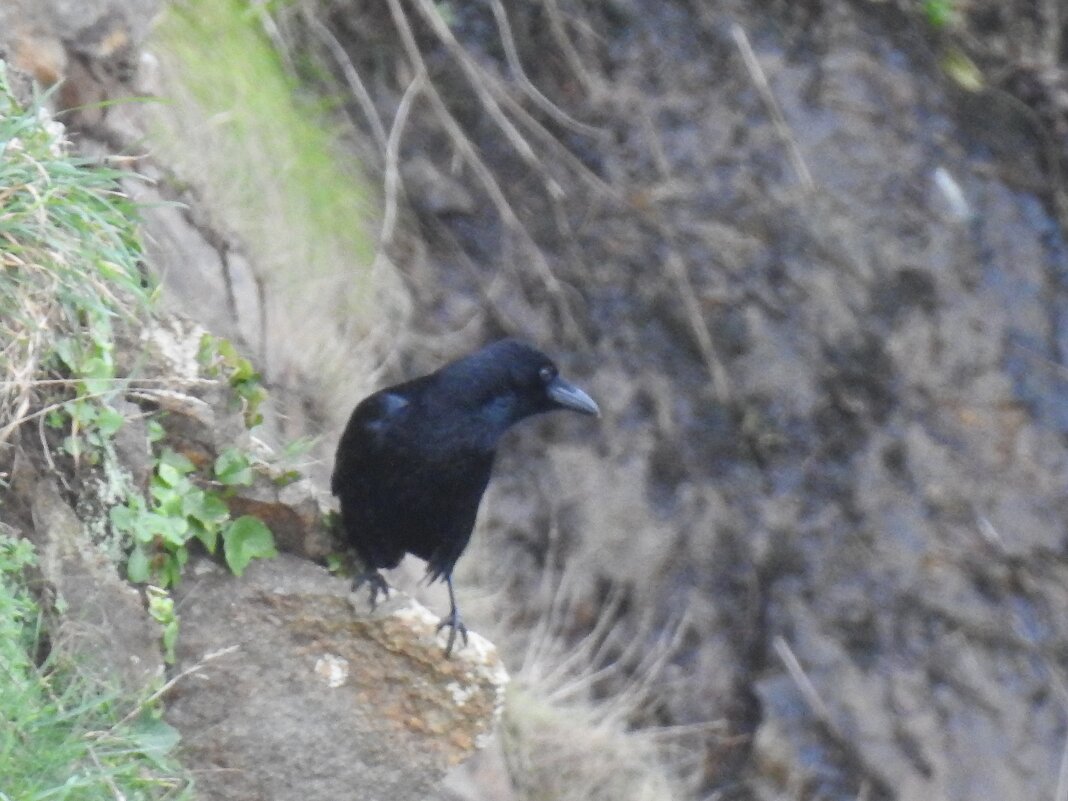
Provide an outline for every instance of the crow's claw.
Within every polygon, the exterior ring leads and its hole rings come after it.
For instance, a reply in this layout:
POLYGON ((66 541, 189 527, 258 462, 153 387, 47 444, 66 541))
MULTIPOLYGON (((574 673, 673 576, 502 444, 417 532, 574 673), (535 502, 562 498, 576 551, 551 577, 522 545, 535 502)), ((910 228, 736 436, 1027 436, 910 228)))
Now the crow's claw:
POLYGON ((361 586, 366 583, 370 584, 370 604, 372 612, 376 609, 378 596, 380 592, 388 599, 390 588, 384 577, 376 570, 370 569, 356 576, 353 581, 352 592, 358 591, 361 586))
POLYGON ((439 631, 447 626, 451 629, 445 650, 446 659, 450 657, 455 641, 457 632, 459 632, 465 648, 468 644, 468 633, 465 625, 460 618, 458 611, 454 608, 449 615, 441 619, 436 630, 439 631))

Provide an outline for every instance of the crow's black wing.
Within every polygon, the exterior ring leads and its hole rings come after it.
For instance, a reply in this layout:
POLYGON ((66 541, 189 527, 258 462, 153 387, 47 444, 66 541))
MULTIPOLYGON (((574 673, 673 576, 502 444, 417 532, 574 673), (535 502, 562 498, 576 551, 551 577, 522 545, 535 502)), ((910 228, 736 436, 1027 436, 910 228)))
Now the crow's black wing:
POLYGON ((394 427, 403 424, 410 401, 399 393, 384 390, 368 397, 357 406, 350 417, 342 436, 336 453, 334 469, 331 480, 331 489, 333 494, 340 497, 348 484, 355 480, 359 480, 361 471, 373 465, 385 447, 388 432, 394 427))
POLYGON ((408 397, 397 392, 384 390, 367 398, 358 405, 349 420, 338 446, 331 482, 332 493, 340 499, 341 522, 346 541, 353 546, 369 568, 395 567, 404 556, 403 540, 394 529, 398 477, 403 483, 403 473, 397 472, 398 460, 393 441, 406 422, 411 403, 408 397))

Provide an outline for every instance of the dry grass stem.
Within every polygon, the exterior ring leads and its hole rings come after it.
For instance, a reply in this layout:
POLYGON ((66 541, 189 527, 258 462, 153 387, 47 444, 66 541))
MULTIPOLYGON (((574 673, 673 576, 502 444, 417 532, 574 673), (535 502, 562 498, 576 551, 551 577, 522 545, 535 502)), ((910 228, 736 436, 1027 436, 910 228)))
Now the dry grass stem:
POLYGON ((715 397, 723 404, 730 398, 730 388, 727 373, 716 353, 712 337, 703 315, 686 265, 675 247, 670 245, 666 257, 666 265, 669 273, 677 288, 677 293, 683 301, 689 323, 701 353, 710 377, 715 397))
POLYGON ((461 68, 484 109, 497 125, 517 154, 533 169, 541 171, 543 166, 531 146, 508 118, 488 89, 489 76, 478 65, 456 38, 431 0, 416 0, 416 6, 422 16, 461 68))
POLYGON ((833 732, 835 728, 829 710, 790 647, 783 637, 777 635, 773 640, 773 647, 794 682, 800 691, 806 703, 818 720, 833 732))
POLYGON ((1068 801, 1068 735, 1066 735, 1065 743, 1062 752, 1060 764, 1058 772, 1058 778, 1054 796, 1054 801, 1068 801))
POLYGON ((496 22, 509 67, 522 89, 536 105, 560 124, 580 134, 598 139, 605 134, 603 130, 574 119, 542 93, 533 83, 523 69, 506 11, 500 0, 491 0, 491 6, 496 22))
POLYGON ((419 71, 406 89, 398 106, 385 148, 384 195, 384 211, 379 240, 379 248, 387 247, 392 241, 397 217, 398 203, 398 196, 401 186, 399 164, 399 155, 401 139, 410 111, 415 99, 427 83, 425 71, 419 71))
POLYGON ((543 0, 542 4, 546 11, 550 24, 550 29, 572 73, 582 86, 584 93, 590 95, 597 83, 590 72, 586 68, 565 27, 563 17, 556 0, 543 0))
POLYGON ((1040 17, 1044 19, 1040 29, 1044 37, 1044 43, 1040 50, 1046 66, 1056 69, 1062 49, 1062 38, 1065 27, 1064 7, 1063 0, 1042 0, 1040 4, 1040 17))
POLYGON ((51 453, 51 449, 48 444, 45 429, 45 422, 44 417, 39 417, 37 423, 37 427, 38 437, 42 452, 50 472, 58 476, 61 482, 66 489, 70 489, 68 480, 62 471, 58 471, 51 453))
POLYGON ((182 680, 204 669, 210 662, 239 650, 240 646, 235 644, 206 654, 201 660, 175 675, 163 685, 140 703, 111 728, 111 733, 128 723, 161 698, 182 680))
MULTIPOLYGON (((211 378, 195 378, 176 375, 156 378, 136 378, 124 377, 97 379, 93 380, 103 383, 110 383, 130 389, 136 389, 141 387, 168 386, 199 386, 212 385, 220 383, 219 379, 211 378)), ((84 379, 34 379, 25 383, 30 387, 43 386, 74 386, 84 381, 84 379)), ((0 381, 0 388, 11 386, 22 386, 24 382, 16 381, 0 381)))
MULTIPOLYGON (((425 91, 435 113, 453 144, 473 171, 492 201, 505 224, 510 228, 521 228, 519 220, 491 171, 478 154, 473 144, 450 111, 432 82, 428 82, 425 91)), ((427 68, 405 13, 398 0, 387 0, 406 53, 416 73, 427 73, 427 68)))
MULTIPOLYGON (((709 374, 715 396, 723 404, 730 398, 730 385, 726 370, 716 352, 713 339, 701 309, 696 290, 690 277, 688 267, 678 252, 675 230, 669 224, 662 213, 654 207, 652 219, 668 246, 665 265, 685 308, 688 323, 709 374)), ((655 165, 664 184, 671 185, 675 182, 671 166, 659 135, 644 107, 639 114, 655 165)))
MULTIPOLYGON (((520 123, 554 150, 572 170, 586 182, 593 189, 605 195, 618 200, 621 196, 618 190, 605 182, 601 177, 591 170, 567 148, 543 125, 522 107, 499 81, 491 80, 489 86, 500 102, 520 123)), ((555 199, 565 196, 557 184, 544 170, 544 164, 541 173, 549 195, 555 199)))
POLYGON ((751 46, 747 35, 742 27, 736 23, 731 24, 731 33, 741 55, 747 71, 767 110, 778 135, 786 148, 793 168, 803 187, 810 191, 815 188, 815 184, 795 138, 792 134, 780 106, 774 96, 764 72, 751 46))
MULTIPOLYGON (((489 196, 506 227, 518 235, 528 250, 528 255, 560 315, 565 334, 581 342, 584 338, 564 294, 564 285, 553 272, 541 250, 521 221, 502 190, 493 172, 478 154, 476 147, 451 112, 431 80, 424 85, 424 93, 454 146, 471 168, 489 196)), ((417 45, 413 31, 399 0, 388 0, 392 17, 414 71, 429 74, 423 57, 417 45)), ((437 18, 437 13, 431 6, 430 14, 437 18)), ((446 25, 447 36, 452 36, 446 25)))
POLYGON ((633 630, 625 630, 619 612, 627 594, 620 586, 610 587, 591 631, 572 642, 570 628, 580 596, 578 572, 566 566, 560 572, 549 570, 541 585, 547 608, 527 641, 522 665, 512 676, 518 691, 507 704, 503 729, 506 761, 519 797, 662 799, 677 797, 669 790, 700 775, 700 750, 695 739, 723 732, 722 723, 712 722, 669 727, 631 728, 664 690, 664 670, 678 652, 688 627, 686 616, 658 627, 651 610, 633 630))
POLYGON ((341 71, 355 100, 360 107, 370 127, 372 135, 379 149, 383 154, 387 154, 387 135, 372 98, 354 65, 343 47, 330 30, 312 13, 305 9, 303 16, 312 31, 328 49, 341 71))
MULTIPOLYGON (((24 423, 45 417, 50 413, 64 407, 68 401, 64 400, 50 404, 19 417, 14 418, 0 430, 0 446, 4 443, 13 431, 24 423)), ((104 392, 88 393, 79 393, 79 399, 97 399, 111 396, 114 390, 104 392)))

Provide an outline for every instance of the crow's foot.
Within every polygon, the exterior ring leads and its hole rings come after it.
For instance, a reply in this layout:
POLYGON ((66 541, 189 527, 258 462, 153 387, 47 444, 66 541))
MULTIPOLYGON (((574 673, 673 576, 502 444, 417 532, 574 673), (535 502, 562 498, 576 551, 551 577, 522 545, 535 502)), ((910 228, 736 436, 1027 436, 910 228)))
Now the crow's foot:
POLYGON ((446 658, 450 657, 454 646, 457 632, 459 632, 465 648, 468 644, 468 634, 467 629, 460 617, 457 609, 454 607, 448 615, 442 618, 437 627, 437 632, 446 627, 450 627, 450 632, 445 649, 445 654, 446 658))
POLYGON ((352 588, 353 592, 358 591, 361 586, 367 582, 370 586, 370 604, 372 612, 376 609, 379 592, 388 599, 390 588, 383 576, 377 570, 371 569, 361 573, 354 578, 352 588))

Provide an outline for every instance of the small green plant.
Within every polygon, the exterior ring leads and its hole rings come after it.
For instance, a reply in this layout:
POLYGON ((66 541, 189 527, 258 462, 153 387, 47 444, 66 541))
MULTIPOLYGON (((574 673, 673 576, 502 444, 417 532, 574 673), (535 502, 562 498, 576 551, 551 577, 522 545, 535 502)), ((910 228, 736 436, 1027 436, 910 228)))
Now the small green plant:
POLYGON ((308 454, 315 445, 317 438, 313 437, 301 437, 285 445, 278 457, 272 464, 275 471, 273 482, 276 486, 286 486, 300 479, 303 475, 296 465, 300 459, 308 454))
POLYGON ((149 586, 146 591, 148 600, 148 611, 150 615, 161 627, 165 661, 169 664, 175 663, 175 649, 179 627, 179 616, 175 613, 173 600, 169 592, 159 587, 149 586))
POLYGON ((0 663, 3 667, 3 679, 0 683, 0 799, 75 801, 114 801, 117 797, 150 801, 192 799, 192 784, 170 756, 178 742, 178 732, 160 719, 157 709, 117 694, 100 694, 98 686, 82 677, 75 664, 55 653, 47 655, 41 664, 44 619, 28 587, 24 572, 37 562, 30 542, 0 536, 0 663))
POLYGON ((949 26, 953 21, 956 11, 956 5, 955 0, 923 0, 922 5, 922 11, 927 22, 932 27, 940 30, 949 26))
POLYGON ((205 373, 211 377, 223 377, 230 385, 240 406, 247 426, 251 428, 262 423, 263 418, 258 409, 267 396, 260 374, 256 372, 249 360, 241 356, 229 340, 205 333, 200 340, 197 357, 205 373))
POLYGON ((273 538, 267 526, 257 518, 247 515, 232 519, 226 499, 236 486, 249 486, 253 480, 253 468, 247 456, 237 449, 224 450, 215 461, 211 485, 205 487, 198 483, 196 467, 191 460, 169 448, 164 448, 156 462, 156 469, 150 481, 149 499, 133 493, 124 504, 111 508, 110 519, 113 526, 131 537, 134 543, 127 564, 127 578, 137 583, 154 580, 164 588, 176 586, 189 556, 188 545, 193 539, 199 540, 209 553, 215 553, 221 538, 227 565, 239 577, 253 558, 268 558, 276 555, 273 538))

